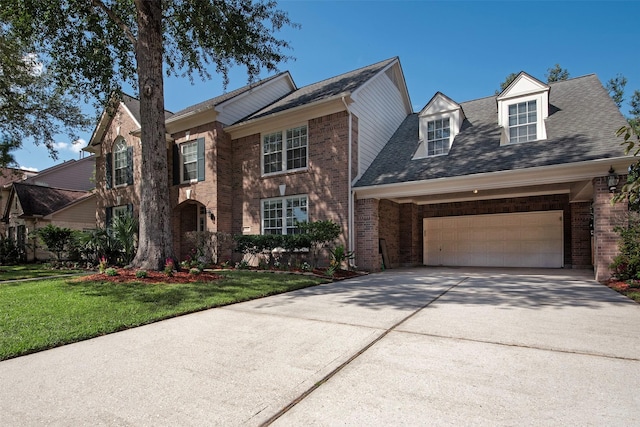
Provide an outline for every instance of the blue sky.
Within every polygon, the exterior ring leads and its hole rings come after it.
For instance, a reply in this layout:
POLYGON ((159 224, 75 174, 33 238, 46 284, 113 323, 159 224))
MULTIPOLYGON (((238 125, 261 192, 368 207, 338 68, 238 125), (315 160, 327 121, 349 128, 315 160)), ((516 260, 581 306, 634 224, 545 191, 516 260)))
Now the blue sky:
MULTIPOLYGON (((414 110, 420 110, 438 90, 454 100, 460 102, 492 95, 509 73, 524 71, 545 82, 547 70, 558 63, 574 77, 596 73, 603 84, 618 74, 624 75, 628 81, 625 92, 627 101, 635 89, 640 89, 640 57, 637 53, 637 44, 640 37, 637 20, 640 15, 640 1, 534 1, 358 1, 280 0, 279 7, 288 12, 291 20, 302 25, 300 29, 285 29, 278 36, 290 42, 295 60, 282 64, 280 70, 288 70, 299 87, 395 56, 400 58, 414 110)), ((168 110, 175 111, 223 93, 222 80, 215 75, 212 80, 191 84, 187 78, 165 80, 165 103, 168 110)), ((23 149, 14 154, 21 167, 41 170, 65 160, 77 159, 79 146, 61 138, 59 146, 59 161, 53 161, 44 149, 26 141, 23 149)), ((229 91, 248 83, 245 71, 239 67, 231 70, 229 91)), ((85 142, 91 137, 91 130, 81 135, 85 142)), ((626 104, 621 108, 625 115, 629 109, 626 104)))

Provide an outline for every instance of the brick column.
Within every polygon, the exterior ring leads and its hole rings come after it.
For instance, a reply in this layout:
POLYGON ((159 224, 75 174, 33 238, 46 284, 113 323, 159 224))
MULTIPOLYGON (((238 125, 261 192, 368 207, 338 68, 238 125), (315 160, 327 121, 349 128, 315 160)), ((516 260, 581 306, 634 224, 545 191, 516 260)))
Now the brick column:
POLYGON ((422 242, 421 237, 421 229, 418 216, 418 205, 411 203, 400 205, 399 239, 400 241, 400 264, 406 266, 412 266, 422 264, 420 250, 422 242))
POLYGON ((355 201, 355 226, 356 254, 355 263, 358 269, 369 271, 380 271, 381 267, 381 256, 379 253, 379 200, 375 199, 364 199, 355 201))
POLYGON ((573 268, 592 268, 592 250, 591 239, 592 239, 590 227, 591 217, 591 202, 578 202, 570 204, 571 214, 571 263, 573 268))
MULTIPOLYGON (((596 280, 601 281, 608 280, 611 276, 609 266, 612 262, 614 257, 618 254, 618 248, 619 236, 614 230, 615 226, 621 224, 628 214, 627 202, 620 202, 613 205, 611 204, 612 195, 609 191, 607 184, 607 177, 599 177, 593 179, 594 191, 593 207, 594 217, 594 240, 595 244, 594 263, 595 276, 596 280)), ((626 182, 626 176, 620 176, 620 183, 626 182)))

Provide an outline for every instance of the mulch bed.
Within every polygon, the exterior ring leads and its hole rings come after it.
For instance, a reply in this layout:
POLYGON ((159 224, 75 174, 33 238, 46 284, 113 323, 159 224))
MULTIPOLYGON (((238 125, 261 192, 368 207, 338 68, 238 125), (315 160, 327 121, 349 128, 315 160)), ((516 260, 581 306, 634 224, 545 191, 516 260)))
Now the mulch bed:
POLYGON ((182 283, 205 282, 209 282, 221 279, 223 276, 209 272, 202 272, 197 275, 190 274, 186 271, 174 272, 172 276, 167 276, 164 272, 154 271, 147 271, 147 278, 140 278, 136 277, 136 270, 130 269, 117 269, 117 275, 113 276, 101 273, 80 277, 79 281, 108 281, 114 283, 126 283, 137 282, 150 284, 157 283, 182 283))
MULTIPOLYGON (((193 275, 186 271, 173 272, 173 276, 168 276, 163 272, 147 270, 147 278, 136 278, 136 270, 120 268, 115 276, 100 273, 79 277, 77 281, 106 281, 114 283, 130 283, 135 282, 151 284, 156 283, 179 283, 212 282, 224 277, 211 271, 204 271, 197 275, 193 275)), ((326 275, 326 269, 321 268, 317 268, 307 272, 326 279, 339 280, 360 276, 365 274, 361 272, 342 270, 336 270, 332 277, 326 275)), ((291 273, 303 273, 300 271, 291 271, 273 270, 274 272, 291 273)), ((254 270, 268 272, 270 270, 254 270)))

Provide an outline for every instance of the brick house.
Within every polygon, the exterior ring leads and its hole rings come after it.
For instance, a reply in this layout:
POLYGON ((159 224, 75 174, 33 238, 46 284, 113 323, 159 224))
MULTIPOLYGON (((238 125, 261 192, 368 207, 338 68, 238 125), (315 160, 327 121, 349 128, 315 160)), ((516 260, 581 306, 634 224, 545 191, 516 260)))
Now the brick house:
POLYGON ((384 261, 377 245, 383 240, 390 266, 409 264, 472 266, 572 268, 594 267, 596 278, 600 280, 610 277, 608 267, 617 251, 617 239, 613 227, 627 208, 624 203, 612 206, 608 176, 612 170, 620 173, 621 183, 633 159, 626 156, 615 133, 626 121, 595 75, 546 84, 522 72, 500 95, 459 103, 438 92, 421 111, 408 116, 372 164, 355 185, 357 228, 362 238, 356 239, 359 266, 376 270, 384 261))
MULTIPOLYGON (((373 271, 403 265, 471 265, 551 267, 596 267, 597 276, 602 278, 615 251, 611 221, 621 206, 611 207, 607 176, 610 167, 624 172, 632 160, 624 155, 614 134, 626 122, 596 77, 592 75, 547 85, 523 72, 499 95, 459 104, 438 92, 420 113, 413 113, 399 58, 391 58, 299 89, 287 71, 166 116, 174 251, 182 259, 190 250, 184 234, 198 229, 236 234, 295 233, 295 221, 335 220, 342 228, 342 241, 356 252, 357 267, 373 271)), ((105 225, 113 215, 131 210, 137 216, 139 171, 139 102, 125 95, 113 115, 104 114, 85 150, 95 153, 97 166, 98 224, 105 225)))

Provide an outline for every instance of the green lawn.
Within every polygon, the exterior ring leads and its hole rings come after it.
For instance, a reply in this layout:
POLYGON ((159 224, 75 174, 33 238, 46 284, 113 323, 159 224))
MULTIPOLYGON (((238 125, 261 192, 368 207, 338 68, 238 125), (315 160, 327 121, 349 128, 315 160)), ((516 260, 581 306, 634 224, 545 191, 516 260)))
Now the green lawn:
POLYGON ((108 282, 83 282, 68 278, 46 279, 33 281, 0 283, 0 360, 14 357, 90 338, 200 310, 258 298, 324 283, 324 279, 311 276, 280 274, 270 274, 246 271, 232 271, 224 273, 225 278, 216 282, 181 284, 115 284, 108 282))
POLYGON ((22 265, 7 265, 9 266, 0 265, 0 282, 10 280, 45 277, 82 272, 81 270, 60 270, 52 269, 45 265, 41 264, 24 264, 22 265))

